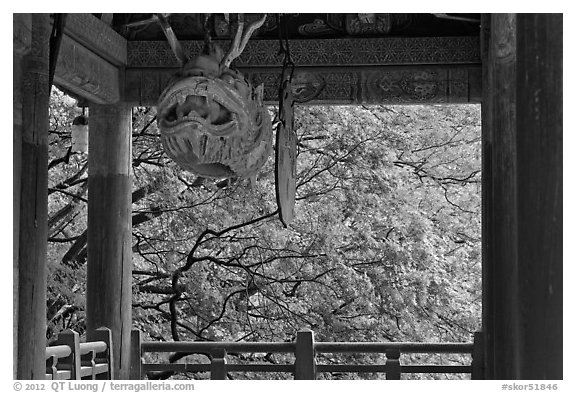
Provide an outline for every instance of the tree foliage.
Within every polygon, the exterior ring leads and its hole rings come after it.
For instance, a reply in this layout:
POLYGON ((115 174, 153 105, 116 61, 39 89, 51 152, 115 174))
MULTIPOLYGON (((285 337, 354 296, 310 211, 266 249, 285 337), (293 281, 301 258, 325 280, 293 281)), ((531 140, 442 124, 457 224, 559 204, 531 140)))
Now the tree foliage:
MULTIPOLYGON (((474 331, 479 330, 481 301, 480 226, 480 126, 479 105, 445 106, 296 107, 295 128, 298 135, 296 217, 289 228, 284 228, 278 218, 274 187, 274 162, 270 158, 255 183, 244 180, 212 180, 199 178, 178 168, 162 151, 153 108, 134 108, 133 125, 133 310, 134 324, 151 340, 205 340, 292 341, 300 328, 312 328, 318 341, 373 341, 470 342, 474 331)), ((78 110, 62 94, 54 93, 51 106, 50 221, 49 336, 66 326, 84 331, 84 315, 86 244, 86 156, 69 153, 69 131, 66 125, 78 110)), ((278 355, 267 355, 264 361, 279 362, 278 355)), ((324 355, 323 362, 337 361, 336 356, 324 355)), ((170 360, 177 361, 184 354, 174 354, 170 360)), ((336 373, 323 378, 340 378, 336 373)))

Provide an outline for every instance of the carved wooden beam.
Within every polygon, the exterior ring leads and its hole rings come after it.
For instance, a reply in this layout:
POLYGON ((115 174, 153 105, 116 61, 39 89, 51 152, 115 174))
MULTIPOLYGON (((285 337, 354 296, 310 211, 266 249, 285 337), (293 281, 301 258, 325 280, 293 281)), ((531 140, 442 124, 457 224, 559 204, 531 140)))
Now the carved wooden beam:
MULTIPOLYGON (((478 37, 389 37, 385 38, 364 38, 321 40, 293 40, 289 42, 291 57, 296 66, 293 84, 293 91, 296 102, 320 104, 421 103, 481 102, 481 90, 480 48, 478 37)), ((158 97, 168 83, 172 74, 178 69, 178 63, 168 44, 160 41, 130 41, 128 45, 125 97, 127 101, 137 105, 155 105, 158 97)), ((249 42, 241 56, 235 61, 235 65, 254 85, 265 84, 265 102, 270 103, 277 102, 278 86, 283 58, 278 52, 278 41, 253 40, 249 42)), ((200 52, 204 43, 200 41, 183 41, 182 45, 191 58, 200 52)), ((231 42, 222 40, 219 44, 225 51, 231 42)))
POLYGON ((127 64, 127 40, 119 34, 103 21, 90 14, 68 14, 66 18, 65 30, 65 34, 94 53, 116 66, 123 66, 127 64))
POLYGON ((118 102, 122 99, 123 87, 123 69, 127 61, 127 41, 106 24, 97 18, 89 14, 69 14, 66 19, 65 32, 61 45, 54 77, 54 83, 62 88, 91 102, 102 104, 109 104, 118 102))
MULTIPOLYGON (((292 61, 298 66, 357 66, 380 65, 451 64, 480 64, 480 46, 478 37, 464 36, 460 37, 396 37, 374 38, 324 39, 290 40, 289 45, 292 61)), ((178 68, 178 62, 166 41, 129 41, 127 45, 127 68, 178 68)), ((238 67, 276 67, 282 65, 283 55, 279 54, 279 43, 274 40, 251 40, 247 45, 241 56, 236 59, 234 65, 238 67)), ((203 41, 182 41, 181 43, 185 51, 192 57, 200 53, 204 45, 203 41)), ((230 41, 217 41, 224 51, 229 49, 230 41)))
POLYGON ((14 54, 20 55, 24 55, 29 51, 31 47, 32 25, 32 15, 23 13, 14 13, 13 16, 13 50, 14 54))
POLYGON ((65 34, 62 40, 54 77, 54 83, 59 86, 91 102, 102 104, 119 102, 121 96, 121 91, 120 87, 121 73, 119 69, 65 34))
MULTIPOLYGON (((480 65, 465 65, 445 66, 424 65, 418 66, 324 67, 298 67, 294 73, 292 87, 294 98, 297 103, 322 104, 422 104, 445 103, 480 103, 482 94, 482 78, 480 65)), ((174 71, 173 69, 142 69, 126 69, 125 100, 135 105, 150 106, 156 105, 158 97, 167 85, 174 71)), ((267 104, 277 104, 281 68, 269 68, 237 67, 254 86, 264 83, 264 99, 267 104)))

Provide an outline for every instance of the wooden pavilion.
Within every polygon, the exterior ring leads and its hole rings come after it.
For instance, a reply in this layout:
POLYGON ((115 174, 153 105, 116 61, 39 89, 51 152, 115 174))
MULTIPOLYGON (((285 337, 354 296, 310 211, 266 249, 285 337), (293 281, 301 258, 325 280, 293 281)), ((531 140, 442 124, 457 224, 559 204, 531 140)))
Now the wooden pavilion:
MULTIPOLYGON (((292 61, 298 66, 292 83, 295 102, 313 104, 393 104, 482 103, 483 153, 483 366, 485 379, 559 379, 563 378, 562 297, 563 288, 562 243, 562 71, 563 15, 554 14, 292 14, 285 35, 289 40, 292 61)), ((13 14, 13 153, 14 259, 14 377, 18 379, 43 379, 45 372, 48 122, 49 87, 51 82, 90 106, 88 237, 87 329, 89 338, 100 325, 112 329, 115 379, 128 379, 130 366, 131 292, 131 107, 154 105, 178 64, 162 31, 150 14, 69 14, 63 19, 57 14, 13 14)), ((234 65, 256 84, 265 83, 265 101, 275 102, 283 59, 278 53, 279 21, 271 15, 234 65)), ((169 23, 190 55, 200 52, 205 30, 201 14, 171 14, 169 23)), ((227 18, 216 15, 210 28, 213 37, 227 47, 231 34, 227 18)))

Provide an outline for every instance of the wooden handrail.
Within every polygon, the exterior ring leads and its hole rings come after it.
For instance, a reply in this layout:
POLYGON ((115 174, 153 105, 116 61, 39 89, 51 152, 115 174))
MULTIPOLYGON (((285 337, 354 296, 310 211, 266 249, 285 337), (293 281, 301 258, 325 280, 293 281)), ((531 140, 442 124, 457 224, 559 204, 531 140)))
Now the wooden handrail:
POLYGON ((75 379, 80 365, 79 359, 76 355, 79 350, 79 345, 80 339, 78 333, 68 329, 58 335, 57 339, 48 347, 46 349, 47 355, 51 350, 51 348, 55 348, 64 346, 70 349, 69 355, 59 358, 54 358, 46 361, 46 379, 75 379))
POLYGON ((59 334, 53 345, 46 347, 46 379, 80 379, 88 377, 94 379, 111 379, 112 361, 111 353, 110 349, 112 344, 110 330, 106 328, 99 328, 94 333, 95 337, 101 339, 96 341, 81 343, 78 333, 68 329, 59 334))
MULTIPOLYGON (((437 344, 419 343, 399 342, 391 343, 369 342, 348 343, 328 342, 317 342, 313 345, 317 353, 384 353, 390 349, 398 349, 403 353, 466 353, 471 354, 473 351, 473 344, 463 343, 449 343, 437 344)), ((247 342, 150 342, 142 342, 142 351, 163 353, 168 352, 182 352, 209 353, 215 349, 223 349, 230 353, 294 353, 295 349, 295 343, 273 342, 261 342, 257 343, 247 342)))
POLYGON ((472 366, 450 365, 402 365, 401 369, 403 373, 472 373, 472 366))
POLYGON ((176 342, 142 342, 142 352, 186 352, 209 353, 216 349, 222 349, 229 353, 293 353, 295 349, 295 342, 189 342, 180 341, 176 342))
POLYGON ((316 352, 327 353, 384 353, 388 350, 396 349, 404 353, 472 353, 474 348, 474 343, 428 343, 406 342, 316 342, 315 345, 316 352))
POLYGON ((139 379, 147 372, 169 371, 176 372, 211 372, 211 379, 225 379, 228 372, 288 372, 294 374, 295 379, 315 379, 317 373, 328 372, 385 373, 387 379, 400 379, 401 373, 470 373, 474 379, 481 379, 482 351, 482 333, 475 333, 474 343, 426 343, 404 342, 315 342, 312 331, 298 332, 296 342, 142 342, 141 333, 135 329, 132 334, 132 355, 136 362, 133 366, 132 379, 139 379), (453 365, 401 364, 399 356, 403 353, 460 354, 472 354, 472 365, 453 365), (375 353, 386 354, 386 364, 316 364, 317 355, 323 353, 375 353), (241 354, 243 353, 293 353, 296 359, 294 364, 264 364, 260 363, 242 364, 227 364, 225 354, 241 354), (181 363, 170 364, 164 363, 145 363, 143 357, 146 352, 183 352, 210 355, 212 362, 195 364, 181 363))
POLYGON ((70 379, 73 372, 60 362, 69 359, 72 353, 72 348, 68 345, 54 345, 46 348, 45 353, 46 366, 45 379, 70 379))
POLYGON ((92 342, 80 343, 80 355, 86 355, 92 352, 96 354, 106 352, 106 351, 108 347, 106 343, 102 341, 95 341, 97 342, 92 342))
POLYGON ((71 355, 72 351, 72 350, 69 346, 65 345, 55 345, 57 346, 52 346, 46 347, 46 352, 45 356, 46 360, 52 357, 54 357, 58 358, 58 359, 67 357, 71 355))
MULTIPOLYGON (((314 347, 317 353, 383 353, 391 349, 398 349, 403 353, 473 353, 474 343, 426 343, 402 342, 315 342, 314 347)), ((230 353, 295 353, 296 342, 210 342, 204 341, 200 342, 192 341, 165 342, 149 341, 142 343, 142 352, 189 352, 208 353, 215 349, 223 349, 230 353)))

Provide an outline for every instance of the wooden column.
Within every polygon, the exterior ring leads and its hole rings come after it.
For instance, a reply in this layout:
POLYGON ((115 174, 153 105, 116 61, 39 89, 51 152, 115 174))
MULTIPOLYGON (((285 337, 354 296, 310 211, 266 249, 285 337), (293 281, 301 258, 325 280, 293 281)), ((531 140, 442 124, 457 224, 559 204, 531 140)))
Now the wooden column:
POLYGON ((563 338, 562 296, 563 290, 562 225, 563 221, 562 192, 563 97, 562 55, 563 39, 563 14, 518 14, 517 48, 518 66, 517 114, 518 122, 517 149, 518 195, 518 250, 520 337, 520 379, 563 379, 563 338))
POLYGON ((19 96, 15 95, 15 111, 21 108, 21 128, 18 121, 14 123, 15 151, 15 186, 19 201, 19 215, 15 217, 18 234, 18 264, 17 347, 16 378, 21 379, 44 379, 45 373, 44 357, 46 342, 45 334, 46 326, 46 271, 47 237, 48 111, 49 98, 48 75, 48 60, 50 25, 49 14, 31 14, 31 51, 23 57, 21 65, 23 71, 20 78, 16 69, 14 83, 21 86, 21 106, 19 105, 19 96))
POLYGON ((31 14, 13 14, 13 368, 14 366, 13 375, 16 379, 16 374, 18 354, 18 306, 19 292, 18 273, 20 222, 21 173, 22 155, 22 99, 23 57, 30 51, 32 22, 32 18, 31 14))
POLYGON ((87 289, 87 327, 89 340, 95 329, 104 326, 112 330, 114 368, 112 373, 112 379, 130 379, 130 339, 132 318, 131 273, 132 266, 131 249, 131 108, 122 102, 114 105, 102 105, 94 104, 90 105, 89 159, 88 246, 87 289))
POLYGON ((480 35, 481 41, 483 100, 481 105, 482 173, 482 185, 481 189, 482 213, 481 227, 482 237, 482 330, 484 337, 483 347, 484 355, 484 379, 493 379, 492 363, 493 355, 493 317, 490 312, 493 299, 489 284, 493 279, 493 274, 491 261, 492 241, 491 229, 493 225, 493 205, 490 201, 492 193, 492 147, 491 116, 492 102, 490 98, 492 94, 491 83, 492 70, 489 66, 490 40, 490 27, 491 18, 490 14, 482 14, 480 35))
POLYGON ((486 335, 486 379, 518 379, 518 353, 519 349, 517 304, 518 299, 517 210, 518 195, 516 185, 516 139, 517 135, 516 98, 516 16, 512 14, 494 14, 483 17, 483 33, 483 48, 484 62, 482 117, 483 161, 483 289, 484 296, 483 309, 483 322, 486 335))

